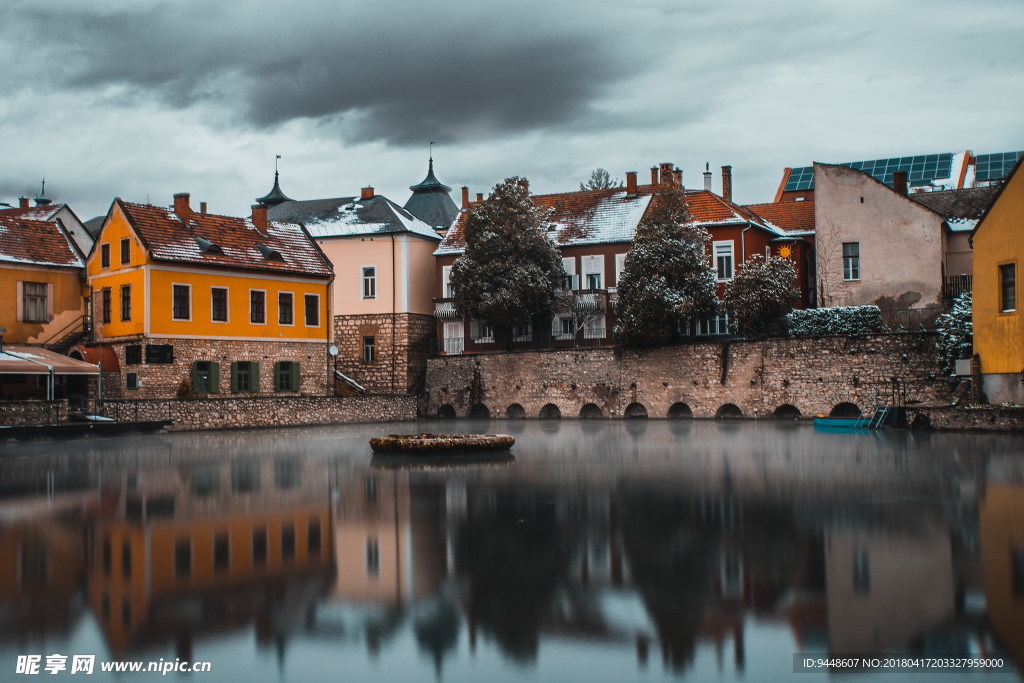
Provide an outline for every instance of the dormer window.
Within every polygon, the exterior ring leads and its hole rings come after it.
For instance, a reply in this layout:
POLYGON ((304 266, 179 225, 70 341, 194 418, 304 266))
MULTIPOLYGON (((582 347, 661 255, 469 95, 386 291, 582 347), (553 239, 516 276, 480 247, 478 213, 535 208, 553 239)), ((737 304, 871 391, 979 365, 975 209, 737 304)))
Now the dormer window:
POLYGON ((218 245, 208 240, 201 237, 196 237, 196 242, 200 250, 203 255, 211 254, 222 255, 224 254, 223 249, 218 245))
POLYGON ((283 257, 279 251, 260 243, 257 243, 257 247, 264 259, 271 261, 284 261, 283 257))

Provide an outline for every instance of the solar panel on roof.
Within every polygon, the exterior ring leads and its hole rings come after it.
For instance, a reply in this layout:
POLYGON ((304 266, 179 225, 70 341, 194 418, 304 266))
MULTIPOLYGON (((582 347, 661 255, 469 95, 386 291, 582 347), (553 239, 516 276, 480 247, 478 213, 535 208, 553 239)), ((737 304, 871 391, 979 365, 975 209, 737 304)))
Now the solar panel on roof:
MULTIPOLYGON (((899 170, 908 172, 908 182, 917 185, 929 185, 933 180, 951 177, 953 152, 927 155, 849 162, 838 164, 866 172, 877 180, 891 186, 893 172, 899 170)), ((812 190, 813 186, 813 167, 801 167, 792 170, 783 191, 812 190)), ((1021 153, 1015 153, 1014 164, 1021 153)))
POLYGON ((1018 151, 1016 152, 1008 152, 978 155, 975 168, 976 180, 981 181, 997 180, 1006 177, 1010 172, 1017 161, 1024 152, 1018 151))

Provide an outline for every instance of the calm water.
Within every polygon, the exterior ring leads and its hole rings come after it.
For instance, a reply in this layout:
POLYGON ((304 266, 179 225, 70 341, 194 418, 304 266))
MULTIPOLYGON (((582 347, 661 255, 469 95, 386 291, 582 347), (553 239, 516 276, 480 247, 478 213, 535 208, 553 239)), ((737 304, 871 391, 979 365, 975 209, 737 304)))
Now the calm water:
MULTIPOLYGON (((96 654, 94 680, 159 680, 158 673, 117 675, 98 671, 106 661, 210 661, 211 673, 169 674, 170 681, 505 681, 818 680, 827 674, 794 674, 793 654, 889 653, 1002 657, 1024 668, 1024 450, 1020 436, 893 433, 825 434, 808 425, 741 422, 536 422, 456 423, 455 430, 513 432, 515 460, 410 468, 371 459, 366 440, 385 431, 453 430, 452 422, 247 431, 0 445, 0 680, 31 680, 15 674, 19 655, 68 655, 68 679, 72 654, 96 654)), ((842 680, 930 680, 930 675, 861 672, 842 680)), ((1019 680, 1019 672, 976 676, 980 680, 1019 680)))

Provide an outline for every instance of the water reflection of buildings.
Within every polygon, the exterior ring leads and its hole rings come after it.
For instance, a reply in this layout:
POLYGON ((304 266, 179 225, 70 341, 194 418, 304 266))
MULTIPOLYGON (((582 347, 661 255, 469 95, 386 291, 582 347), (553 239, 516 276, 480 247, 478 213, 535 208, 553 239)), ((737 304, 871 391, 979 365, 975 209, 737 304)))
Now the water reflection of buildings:
POLYGON ((1024 477, 1019 474, 1015 477, 1001 477, 987 484, 980 511, 981 561, 985 587, 986 609, 989 622, 998 637, 1014 659, 1018 667, 1024 666, 1024 482, 1024 477))
POLYGON ((269 636, 271 616, 310 604, 328 582, 332 560, 330 507, 324 467, 294 458, 256 460, 244 458, 165 470, 124 473, 114 493, 116 504, 92 528, 87 595, 115 657, 146 646, 173 640, 181 659, 190 659, 193 640, 199 635, 235 628, 255 620, 263 641, 269 636))

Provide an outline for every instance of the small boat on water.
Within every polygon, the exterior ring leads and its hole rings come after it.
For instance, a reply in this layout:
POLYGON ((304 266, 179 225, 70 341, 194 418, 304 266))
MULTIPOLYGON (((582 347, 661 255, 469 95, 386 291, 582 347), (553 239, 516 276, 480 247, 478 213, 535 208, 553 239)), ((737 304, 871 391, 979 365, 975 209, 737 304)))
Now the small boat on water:
POLYGON ((419 434, 394 434, 370 439, 369 443, 374 453, 379 454, 428 455, 446 455, 456 453, 472 453, 508 451, 515 443, 514 436, 503 434, 441 434, 421 433, 419 434))
POLYGON ((865 429, 870 428, 871 418, 865 417, 827 417, 823 415, 814 416, 814 423, 815 427, 819 427, 833 429, 865 429))

